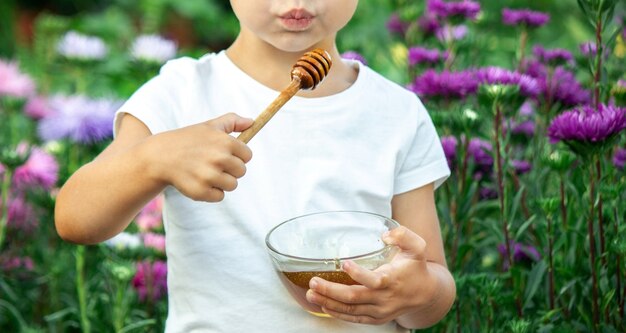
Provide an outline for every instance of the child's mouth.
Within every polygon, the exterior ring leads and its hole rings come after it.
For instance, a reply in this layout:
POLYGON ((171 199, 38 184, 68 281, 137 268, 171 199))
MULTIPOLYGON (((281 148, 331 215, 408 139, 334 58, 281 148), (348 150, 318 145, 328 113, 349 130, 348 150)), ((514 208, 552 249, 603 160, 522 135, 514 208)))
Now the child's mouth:
POLYGON ((281 15, 280 20, 286 29, 292 31, 301 31, 305 30, 310 27, 313 21, 314 17, 313 15, 305 10, 299 9, 295 9, 281 15))

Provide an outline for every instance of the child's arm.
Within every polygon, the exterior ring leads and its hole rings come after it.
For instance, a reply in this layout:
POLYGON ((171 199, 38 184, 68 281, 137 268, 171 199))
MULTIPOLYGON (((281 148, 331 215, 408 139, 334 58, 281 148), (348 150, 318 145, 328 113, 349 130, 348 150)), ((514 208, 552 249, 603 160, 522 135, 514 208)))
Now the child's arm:
POLYGON ((391 262, 371 272, 351 262, 344 263, 343 269, 356 281, 362 285, 348 286, 330 282, 317 278, 312 279, 307 297, 309 301, 319 305, 329 314, 337 318, 348 321, 369 324, 383 324, 395 319, 401 326, 409 328, 424 328, 434 325, 446 315, 453 303, 456 295, 455 283, 451 274, 447 269, 440 229, 435 206, 433 184, 395 196, 392 202, 393 216, 402 226, 393 230, 382 239, 387 243, 397 245, 401 250, 391 262))
POLYGON ((251 158, 251 151, 246 145, 227 134, 244 130, 252 124, 252 120, 229 114, 209 121, 175 130, 153 135, 143 123, 133 116, 125 114, 122 118, 117 137, 98 157, 75 172, 63 186, 58 195, 55 208, 55 222, 57 231, 61 237, 71 242, 91 244, 109 239, 126 228, 142 207, 168 185, 174 186, 185 195, 195 200, 210 201, 221 201, 225 191, 233 191, 237 185, 237 179, 245 175, 245 165, 251 158))

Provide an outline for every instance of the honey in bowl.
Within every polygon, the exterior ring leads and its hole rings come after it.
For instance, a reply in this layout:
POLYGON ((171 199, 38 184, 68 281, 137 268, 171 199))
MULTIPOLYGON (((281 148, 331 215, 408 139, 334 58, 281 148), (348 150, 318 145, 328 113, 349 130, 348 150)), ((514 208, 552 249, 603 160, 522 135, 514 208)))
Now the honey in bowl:
POLYGON ((390 261, 394 254, 396 248, 385 244, 381 238, 383 233, 398 226, 397 222, 381 215, 366 212, 352 211, 331 211, 305 215, 288 220, 278 225, 267 233, 266 243, 273 265, 286 289, 303 309, 314 315, 328 317, 319 307, 306 301, 306 296, 311 278, 317 276, 328 281, 350 285, 358 284, 349 275, 341 270, 343 261, 350 260, 364 268, 373 270, 390 261))
POLYGON ((309 281, 314 277, 319 277, 327 281, 339 283, 347 285, 354 285, 359 284, 343 271, 330 271, 310 272, 302 271, 300 272, 281 272, 280 277, 283 283, 286 287, 288 291, 292 296, 305 310, 314 315, 322 317, 328 317, 329 315, 325 314, 318 305, 310 303, 306 299, 306 293, 309 288, 309 281))

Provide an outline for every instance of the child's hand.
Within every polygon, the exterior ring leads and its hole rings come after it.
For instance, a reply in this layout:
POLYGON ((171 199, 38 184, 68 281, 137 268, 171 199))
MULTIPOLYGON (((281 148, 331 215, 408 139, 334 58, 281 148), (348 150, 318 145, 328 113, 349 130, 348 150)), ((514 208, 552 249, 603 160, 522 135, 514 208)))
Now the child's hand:
POLYGON ((194 200, 213 202, 221 201, 224 197, 224 191, 233 191, 238 185, 237 179, 242 177, 246 171, 245 164, 252 158, 252 153, 246 144, 228 134, 243 131, 252 125, 254 120, 240 117, 232 112, 215 119, 151 137, 154 141, 152 153, 156 166, 156 177, 168 185, 174 186, 184 195, 194 200))
POLYGON ((323 311, 336 318, 351 322, 378 325, 389 322, 404 314, 416 312, 432 303, 437 294, 437 278, 429 272, 428 263, 425 258, 426 243, 422 238, 407 228, 402 226, 393 230, 382 238, 386 243, 398 246, 400 250, 391 262, 380 267, 372 272, 350 261, 344 263, 342 267, 355 281, 361 284, 350 286, 331 282, 318 278, 313 278, 310 283, 310 289, 307 293, 307 300, 322 307, 323 311))

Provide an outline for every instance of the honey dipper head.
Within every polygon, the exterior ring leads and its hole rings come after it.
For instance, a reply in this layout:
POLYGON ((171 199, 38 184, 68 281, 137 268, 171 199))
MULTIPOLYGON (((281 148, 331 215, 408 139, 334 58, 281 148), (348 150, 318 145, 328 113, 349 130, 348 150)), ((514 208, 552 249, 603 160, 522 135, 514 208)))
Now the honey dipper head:
POLYGON ((292 80, 297 76, 300 80, 300 89, 309 89, 313 90, 327 75, 332 65, 332 61, 330 55, 324 50, 318 48, 304 54, 296 63, 292 68, 291 74, 292 80))

